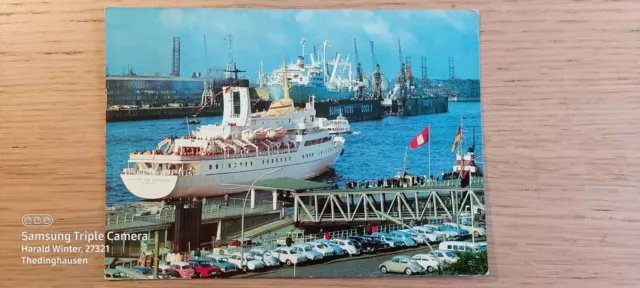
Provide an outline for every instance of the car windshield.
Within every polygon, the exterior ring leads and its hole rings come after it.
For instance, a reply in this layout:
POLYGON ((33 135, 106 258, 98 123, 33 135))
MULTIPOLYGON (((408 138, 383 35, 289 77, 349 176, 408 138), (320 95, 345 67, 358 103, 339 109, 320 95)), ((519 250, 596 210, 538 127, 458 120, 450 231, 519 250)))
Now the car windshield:
POLYGON ((449 251, 448 250, 445 254, 450 257, 453 257, 454 256, 453 252, 449 251))
POLYGON ((182 265, 184 266, 181 266, 182 271, 183 270, 190 269, 191 267, 187 265, 182 265))
POLYGON ((351 241, 350 240, 346 241, 347 245, 353 245, 355 244, 351 241))
POLYGON ((290 254, 295 254, 298 253, 294 250, 289 250, 290 254))
POLYGON ((199 263, 200 268, 201 267, 206 267, 204 268, 208 267, 211 267, 212 265, 206 262, 203 262, 199 263))
POLYGON ((304 251, 310 252, 314 250, 310 247, 308 246, 306 247, 304 247, 304 251))
POLYGON ((317 244, 317 247, 323 249, 321 248, 326 248, 327 246, 323 244, 319 244, 318 246, 317 244))
POLYGON ((483 246, 478 246, 476 249, 476 251, 481 252, 486 251, 487 247, 488 246, 481 245, 483 246))

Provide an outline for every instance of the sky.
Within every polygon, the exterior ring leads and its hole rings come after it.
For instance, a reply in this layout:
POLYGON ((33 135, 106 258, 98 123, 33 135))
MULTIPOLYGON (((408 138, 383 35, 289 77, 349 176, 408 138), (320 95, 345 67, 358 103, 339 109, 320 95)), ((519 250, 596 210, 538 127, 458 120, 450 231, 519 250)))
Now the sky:
POLYGON ((253 9, 173 9, 151 8, 106 8, 106 61, 108 74, 122 74, 129 65, 137 75, 171 74, 172 65, 173 37, 180 37, 181 63, 181 76, 190 77, 193 72, 204 72, 206 65, 221 67, 226 66, 230 54, 240 70, 246 70, 245 75, 254 81, 258 74, 259 61, 263 61, 264 72, 268 73, 282 65, 283 59, 291 62, 302 53, 301 39, 305 39, 304 51, 307 60, 315 45, 320 53, 324 40, 328 42, 327 54, 340 53, 342 58, 349 54, 355 76, 354 44, 355 38, 363 73, 371 73, 373 63, 369 41, 374 41, 375 54, 382 73, 392 80, 400 69, 398 43, 400 39, 403 57, 410 57, 412 69, 415 76, 421 77, 421 57, 427 56, 428 77, 432 79, 447 79, 449 74, 448 57, 454 57, 456 79, 479 79, 479 20, 477 11, 457 10, 283 10, 253 9), (205 34, 206 38, 206 63, 205 58, 205 34), (232 40, 229 48, 229 34, 232 40))

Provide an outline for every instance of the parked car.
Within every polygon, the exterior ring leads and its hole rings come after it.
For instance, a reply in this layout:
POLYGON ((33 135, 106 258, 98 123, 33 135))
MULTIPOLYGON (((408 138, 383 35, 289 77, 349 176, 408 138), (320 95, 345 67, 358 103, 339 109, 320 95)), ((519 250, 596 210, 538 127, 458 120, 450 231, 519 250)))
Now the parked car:
POLYGON ((431 273, 437 270, 440 265, 440 263, 436 257, 432 255, 426 254, 417 254, 412 257, 412 259, 422 266, 422 267, 426 269, 427 272, 431 273))
POLYGON ((331 241, 337 245, 344 250, 346 250, 349 255, 352 256, 356 255, 356 256, 361 254, 359 249, 355 246, 354 242, 350 240, 340 239, 332 239, 331 241))
POLYGON ((440 261, 441 264, 450 263, 455 263, 460 258, 454 254, 453 251, 449 250, 435 250, 428 253, 428 255, 431 255, 437 257, 440 261))
POLYGON ((407 275, 417 274, 421 274, 427 271, 423 267, 411 258, 411 256, 405 255, 394 256, 391 260, 386 261, 379 265, 379 268, 382 273, 389 273, 387 272, 396 273, 403 273, 407 275))
POLYGON ((452 227, 456 229, 460 228, 461 229, 473 234, 475 237, 479 237, 487 235, 486 234, 486 230, 485 228, 469 226, 467 225, 459 225, 455 223, 444 223, 441 225, 444 225, 452 227))
POLYGON ((189 262, 195 271, 195 276, 201 278, 208 278, 220 276, 222 272, 221 268, 218 267, 211 264, 209 260, 203 259, 193 259, 189 262))
POLYGON ((183 279, 188 279, 193 278, 195 274, 195 271, 188 262, 172 262, 171 264, 171 268, 180 274, 183 279))
POLYGON ((389 234, 377 232, 372 235, 374 236, 386 243, 389 244, 390 247, 395 249, 400 248, 406 246, 405 242, 390 235, 389 234))
POLYGON ((462 241, 447 241, 439 243, 439 250, 449 250, 463 252, 471 252, 475 253, 484 251, 488 248, 486 242, 477 242, 477 243, 462 241))
POLYGON ((310 245, 311 245, 313 250, 320 253, 323 257, 329 257, 336 256, 336 254, 340 251, 336 251, 336 249, 320 241, 314 241, 306 243, 310 245))
POLYGON ((382 251, 392 249, 391 245, 390 244, 383 241, 378 237, 377 237, 370 235, 363 235, 365 236, 360 236, 362 237, 371 240, 375 247, 376 251, 382 251))
POLYGON ((398 239, 402 240, 407 247, 414 247, 418 246, 417 242, 414 240, 412 238, 408 233, 406 233, 399 231, 392 231, 392 232, 388 234, 398 239))
POLYGON ((357 249, 358 249, 363 253, 375 253, 376 251, 376 246, 373 240, 373 239, 368 238, 360 236, 352 236, 347 238, 352 241, 354 241, 353 242, 357 249))
POLYGON ((317 240, 312 242, 324 244, 325 245, 334 250, 335 256, 340 257, 348 254, 349 253, 336 244, 330 241, 330 240, 326 240, 322 239, 324 240, 317 240))
POLYGON ((118 281, 123 280, 130 280, 134 279, 130 277, 124 273, 115 269, 105 269, 104 272, 104 278, 108 280, 118 281))
POLYGON ((412 238, 418 245, 423 244, 427 244, 429 241, 426 236, 421 233, 422 232, 417 232, 410 229, 405 229, 396 231, 394 231, 400 233, 404 233, 408 236, 412 238))
POLYGON ((285 263, 286 265, 290 266, 294 264, 299 264, 309 261, 304 255, 297 253, 295 248, 289 247, 280 247, 271 251, 270 250, 271 254, 277 257, 281 263, 285 263))
POLYGON ((158 269, 159 279, 178 279, 182 276, 168 265, 164 264, 159 264, 158 269))
MULTIPOLYGON (((435 230, 434 228, 433 228, 422 226, 417 226, 410 230, 416 233, 419 233, 425 237, 430 243, 439 242, 447 240, 447 239, 448 232, 438 231, 436 226, 435 230)), ((457 235, 457 233, 454 234, 457 235)))
POLYGON ((421 226, 423 227, 430 230, 432 234, 433 233, 438 234, 442 234, 444 238, 445 242, 447 240, 455 240, 460 238, 460 236, 457 231, 454 231, 440 230, 440 226, 434 225, 425 225, 421 226))
MULTIPOLYGON (((473 234, 474 237, 482 237, 486 235, 486 228, 482 227, 480 227, 481 225, 481 223, 474 223, 474 226, 466 225, 460 225, 460 228, 462 228, 468 231, 473 234)), ((450 224, 452 223, 447 223, 450 224)), ((451 224, 454 225, 456 224, 451 224)))
POLYGON ((253 248, 248 252, 252 254, 255 259, 263 261, 268 267, 276 267, 281 265, 282 264, 277 257, 273 256, 271 252, 264 248, 253 248))
POLYGON ((206 259, 214 266, 219 267, 224 274, 228 274, 237 272, 237 270, 236 265, 230 262, 227 255, 219 254, 217 254, 213 253, 215 254, 210 254, 206 256, 206 259))
POLYGON ((442 231, 450 231, 457 232, 459 235, 459 239, 463 239, 469 236, 470 236, 469 231, 465 229, 450 225, 444 225, 447 223, 443 223, 443 224, 439 226, 439 230, 442 231))
POLYGON ((149 279, 153 279, 153 271, 151 268, 139 266, 135 266, 130 269, 136 272, 140 274, 149 279))
POLYGON ((249 271, 253 271, 260 270, 266 267, 266 264, 262 261, 255 259, 252 254, 248 253, 241 254, 241 252, 236 252, 229 255, 229 262, 235 264, 238 269, 241 269, 246 272, 249 271))
POLYGON ((323 259, 324 258, 323 254, 315 250, 314 251, 314 246, 309 244, 297 244, 292 246, 292 247, 296 249, 297 253, 304 255, 308 260, 313 261, 319 261, 323 259))

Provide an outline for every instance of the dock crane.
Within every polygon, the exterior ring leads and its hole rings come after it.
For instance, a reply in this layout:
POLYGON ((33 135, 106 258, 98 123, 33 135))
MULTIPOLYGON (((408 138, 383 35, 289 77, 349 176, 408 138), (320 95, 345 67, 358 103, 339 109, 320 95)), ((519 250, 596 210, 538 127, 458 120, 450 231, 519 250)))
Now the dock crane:
POLYGON ((354 46, 355 54, 356 70, 357 90, 356 98, 361 98, 363 95, 363 82, 362 67, 360 62, 359 59, 356 42, 356 40, 354 37, 354 46))
POLYGON ((372 95, 373 99, 380 99, 382 95, 382 90, 381 83, 382 83, 380 70, 380 66, 377 62, 376 55, 375 57, 374 45, 373 41, 370 41, 371 52, 373 71, 372 77, 373 83, 372 95))
POLYGON ((401 48, 400 39, 398 39, 399 56, 400 64, 401 62, 401 67, 400 71, 398 75, 397 82, 399 84, 401 93, 399 97, 403 99, 406 98, 406 76, 405 63, 401 48))

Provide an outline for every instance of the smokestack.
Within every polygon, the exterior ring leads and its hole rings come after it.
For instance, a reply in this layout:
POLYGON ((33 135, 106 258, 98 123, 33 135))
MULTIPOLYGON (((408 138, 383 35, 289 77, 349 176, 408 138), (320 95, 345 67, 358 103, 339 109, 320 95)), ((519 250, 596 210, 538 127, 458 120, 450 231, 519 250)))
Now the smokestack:
POLYGON ((180 38, 178 37, 174 37, 173 40, 173 55, 172 72, 172 76, 177 77, 181 76, 180 75, 180 38))

